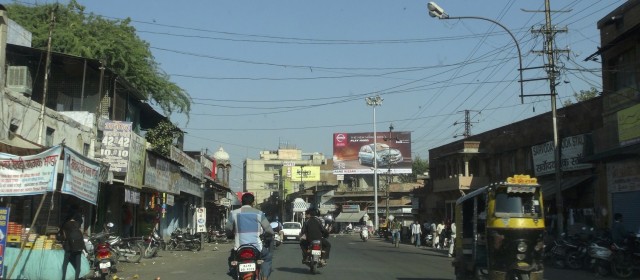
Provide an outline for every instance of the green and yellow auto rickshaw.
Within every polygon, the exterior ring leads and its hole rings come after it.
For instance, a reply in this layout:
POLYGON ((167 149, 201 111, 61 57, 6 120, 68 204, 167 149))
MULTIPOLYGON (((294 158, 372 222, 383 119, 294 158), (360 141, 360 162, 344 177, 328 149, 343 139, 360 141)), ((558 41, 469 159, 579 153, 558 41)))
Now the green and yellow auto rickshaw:
POLYGON ((545 226, 543 209, 543 199, 541 188, 536 179, 524 174, 507 178, 506 182, 495 183, 476 190, 463 196, 457 200, 455 220, 456 227, 455 250, 455 258, 453 262, 457 279, 503 279, 507 280, 524 279, 543 279, 543 266, 542 262, 544 247, 543 239, 545 226))

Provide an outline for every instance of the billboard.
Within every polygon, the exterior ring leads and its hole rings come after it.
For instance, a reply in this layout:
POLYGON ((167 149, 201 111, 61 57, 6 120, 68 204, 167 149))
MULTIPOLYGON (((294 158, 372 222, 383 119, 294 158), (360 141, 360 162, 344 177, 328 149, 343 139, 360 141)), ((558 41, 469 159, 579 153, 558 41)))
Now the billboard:
POLYGON ((305 182, 316 182, 320 181, 320 166, 294 166, 292 167, 285 167, 288 169, 287 174, 291 175, 290 177, 292 182, 298 182, 302 181, 305 182))
POLYGON ((408 174, 412 173, 411 143, 411 132, 380 132, 376 134, 377 138, 375 142, 373 132, 368 132, 364 133, 333 133, 333 174, 374 174, 374 165, 377 165, 378 169, 377 173, 382 174, 388 173, 395 174, 408 174))

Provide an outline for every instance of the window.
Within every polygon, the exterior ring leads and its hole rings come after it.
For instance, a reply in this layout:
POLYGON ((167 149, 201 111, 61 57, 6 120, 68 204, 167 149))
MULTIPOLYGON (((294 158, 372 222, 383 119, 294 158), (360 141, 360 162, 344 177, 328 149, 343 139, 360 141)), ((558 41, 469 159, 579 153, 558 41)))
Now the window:
POLYGON ((617 56, 612 63, 612 69, 614 84, 614 90, 616 91, 627 88, 637 88, 635 80, 635 52, 633 48, 617 56))
POLYGON ((89 152, 90 146, 88 143, 84 143, 83 146, 83 155, 85 156, 89 156, 89 152))
POLYGON ((45 146, 49 147, 53 146, 54 141, 54 137, 55 129, 48 127, 47 126, 46 131, 45 146))
POLYGON ((495 195, 495 216, 500 217, 517 217, 530 216, 539 217, 541 213, 540 203, 536 195, 539 192, 531 193, 517 193, 497 192, 495 195))

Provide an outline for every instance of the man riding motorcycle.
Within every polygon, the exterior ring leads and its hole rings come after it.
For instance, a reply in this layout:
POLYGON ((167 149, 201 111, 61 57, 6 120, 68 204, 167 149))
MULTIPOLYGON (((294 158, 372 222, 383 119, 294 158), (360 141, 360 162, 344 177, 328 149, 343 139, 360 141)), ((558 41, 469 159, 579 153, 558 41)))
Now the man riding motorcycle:
POLYGON ((305 211, 305 215, 306 221, 301 231, 300 245, 302 252, 302 263, 305 264, 306 255, 306 251, 311 241, 316 240, 320 240, 322 243, 323 251, 321 259, 321 265, 323 266, 327 265, 327 262, 329 258, 331 246, 330 242, 326 239, 329 235, 329 230, 323 226, 323 220, 319 217, 319 213, 317 209, 309 209, 305 211))
POLYGON ((271 272, 272 254, 270 248, 265 247, 260 237, 263 234, 274 234, 269 222, 263 212, 252 207, 255 199, 254 195, 250 193, 245 193, 242 197, 242 207, 231 211, 226 226, 226 230, 234 232, 235 243, 229 258, 229 263, 233 260, 236 250, 242 245, 247 244, 251 244, 261 251, 261 259, 265 261, 261 264, 263 276, 261 280, 266 280, 271 272))

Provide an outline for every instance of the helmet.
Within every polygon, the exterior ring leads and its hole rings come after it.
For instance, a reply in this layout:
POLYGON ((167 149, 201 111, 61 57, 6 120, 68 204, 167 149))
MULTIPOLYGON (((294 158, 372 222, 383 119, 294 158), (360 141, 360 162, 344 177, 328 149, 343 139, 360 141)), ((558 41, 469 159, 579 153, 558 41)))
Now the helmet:
POLYGON ((312 216, 317 216, 319 215, 319 211, 317 209, 313 208, 310 208, 305 211, 305 214, 310 214, 312 216))

